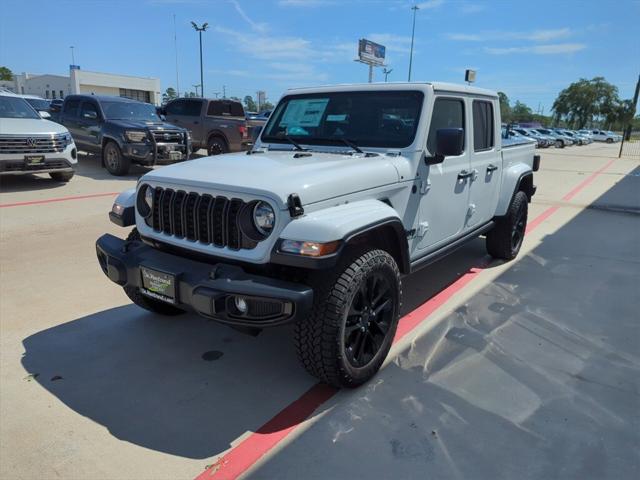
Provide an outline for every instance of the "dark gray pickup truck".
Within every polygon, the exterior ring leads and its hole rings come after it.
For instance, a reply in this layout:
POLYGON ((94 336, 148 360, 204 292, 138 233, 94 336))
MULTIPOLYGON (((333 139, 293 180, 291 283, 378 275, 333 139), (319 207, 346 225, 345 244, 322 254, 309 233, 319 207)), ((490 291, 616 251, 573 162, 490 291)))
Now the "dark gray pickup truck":
POLYGON ((236 101, 223 99, 189 98, 181 98, 169 102, 162 110, 167 122, 185 128, 191 132, 193 152, 204 148, 211 155, 248 150, 252 144, 242 103, 236 101))

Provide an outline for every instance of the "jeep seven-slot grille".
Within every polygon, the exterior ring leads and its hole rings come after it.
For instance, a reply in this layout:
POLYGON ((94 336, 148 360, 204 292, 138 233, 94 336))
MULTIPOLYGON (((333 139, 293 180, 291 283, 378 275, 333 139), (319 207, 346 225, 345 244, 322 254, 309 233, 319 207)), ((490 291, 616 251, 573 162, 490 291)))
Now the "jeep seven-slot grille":
POLYGON ((239 218, 245 202, 239 199, 232 199, 222 196, 201 195, 193 192, 178 191, 156 187, 154 190, 152 215, 149 223, 156 232, 162 232, 176 237, 237 250, 243 248, 249 249, 253 248, 258 244, 242 234, 239 225, 239 218))

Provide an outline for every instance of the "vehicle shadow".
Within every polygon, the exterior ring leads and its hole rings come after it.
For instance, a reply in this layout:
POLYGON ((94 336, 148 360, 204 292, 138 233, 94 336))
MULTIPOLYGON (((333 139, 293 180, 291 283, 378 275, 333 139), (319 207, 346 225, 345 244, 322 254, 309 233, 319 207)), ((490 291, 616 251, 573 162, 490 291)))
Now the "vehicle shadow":
MULTIPOLYGON (((39 384, 71 409, 105 427, 117 438, 150 449, 188 458, 201 459, 216 455, 229 448, 231 442, 248 431, 255 431, 287 405, 317 382, 299 366, 293 346, 291 327, 266 330, 257 337, 251 337, 192 314, 175 317, 162 317, 145 311, 132 304, 92 314, 31 335, 23 341, 25 353, 21 363, 39 384)), ((478 240, 430 267, 404 279, 405 302, 402 311, 408 312, 444 288, 469 269, 483 261, 485 252, 482 240, 478 240)), ((280 429, 288 426, 281 423, 274 427, 280 429)))
POLYGON ((127 175, 119 176, 115 176, 109 173, 102 165, 102 160, 100 154, 93 154, 79 153, 78 158, 78 163, 76 169, 76 175, 90 178, 96 180, 136 179, 153 170, 153 167, 147 167, 134 164, 131 165, 130 171, 127 175))
POLYGON ((47 174, 26 174, 24 175, 14 175, 0 176, 0 192, 7 193, 11 193, 27 191, 47 190, 60 188, 65 186, 67 183, 54 180, 47 174))

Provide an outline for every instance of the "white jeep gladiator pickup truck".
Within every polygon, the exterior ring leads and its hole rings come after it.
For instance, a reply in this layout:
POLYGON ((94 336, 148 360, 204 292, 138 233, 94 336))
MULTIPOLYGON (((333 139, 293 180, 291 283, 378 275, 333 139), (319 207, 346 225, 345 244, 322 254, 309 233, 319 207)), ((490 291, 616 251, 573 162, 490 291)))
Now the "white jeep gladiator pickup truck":
POLYGON ((205 158, 157 169, 141 177, 136 188, 119 195, 110 214, 111 220, 124 227, 136 225, 125 241, 107 233, 97 240, 97 255, 101 268, 138 306, 162 314, 176 314, 188 310, 248 332, 292 322, 298 357, 309 372, 331 385, 354 387, 373 377, 389 351, 399 319, 402 296, 402 278, 483 234, 488 252, 494 257, 509 260, 517 256, 526 230, 528 204, 535 192, 533 173, 540 163, 533 143, 502 142, 500 110, 496 92, 472 87, 440 83, 401 83, 333 86, 290 90, 281 98, 252 151, 205 158))

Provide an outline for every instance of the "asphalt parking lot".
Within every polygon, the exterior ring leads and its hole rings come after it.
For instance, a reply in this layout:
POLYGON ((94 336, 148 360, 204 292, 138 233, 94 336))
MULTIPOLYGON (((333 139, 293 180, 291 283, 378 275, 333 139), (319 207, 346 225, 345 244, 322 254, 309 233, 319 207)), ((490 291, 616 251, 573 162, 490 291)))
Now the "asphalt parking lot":
POLYGON ((537 192, 529 212, 529 232, 519 258, 512 263, 488 262, 481 239, 405 280, 404 316, 388 363, 373 381, 358 390, 334 392, 319 386, 297 363, 288 328, 272 330, 253 338, 193 315, 165 319, 131 305, 121 289, 104 278, 95 258, 94 240, 106 231, 124 237, 124 231, 108 221, 107 213, 117 193, 132 186, 145 169, 137 168, 129 177, 115 178, 99 168, 97 157, 81 157, 78 174, 68 185, 54 182, 46 176, 3 178, 0 184, 0 478, 137 479, 233 478, 241 473, 251 478, 536 478, 637 478, 640 471, 640 241, 640 167, 637 160, 617 158, 618 145, 595 144, 558 150, 542 150, 542 169, 536 175, 537 192))

